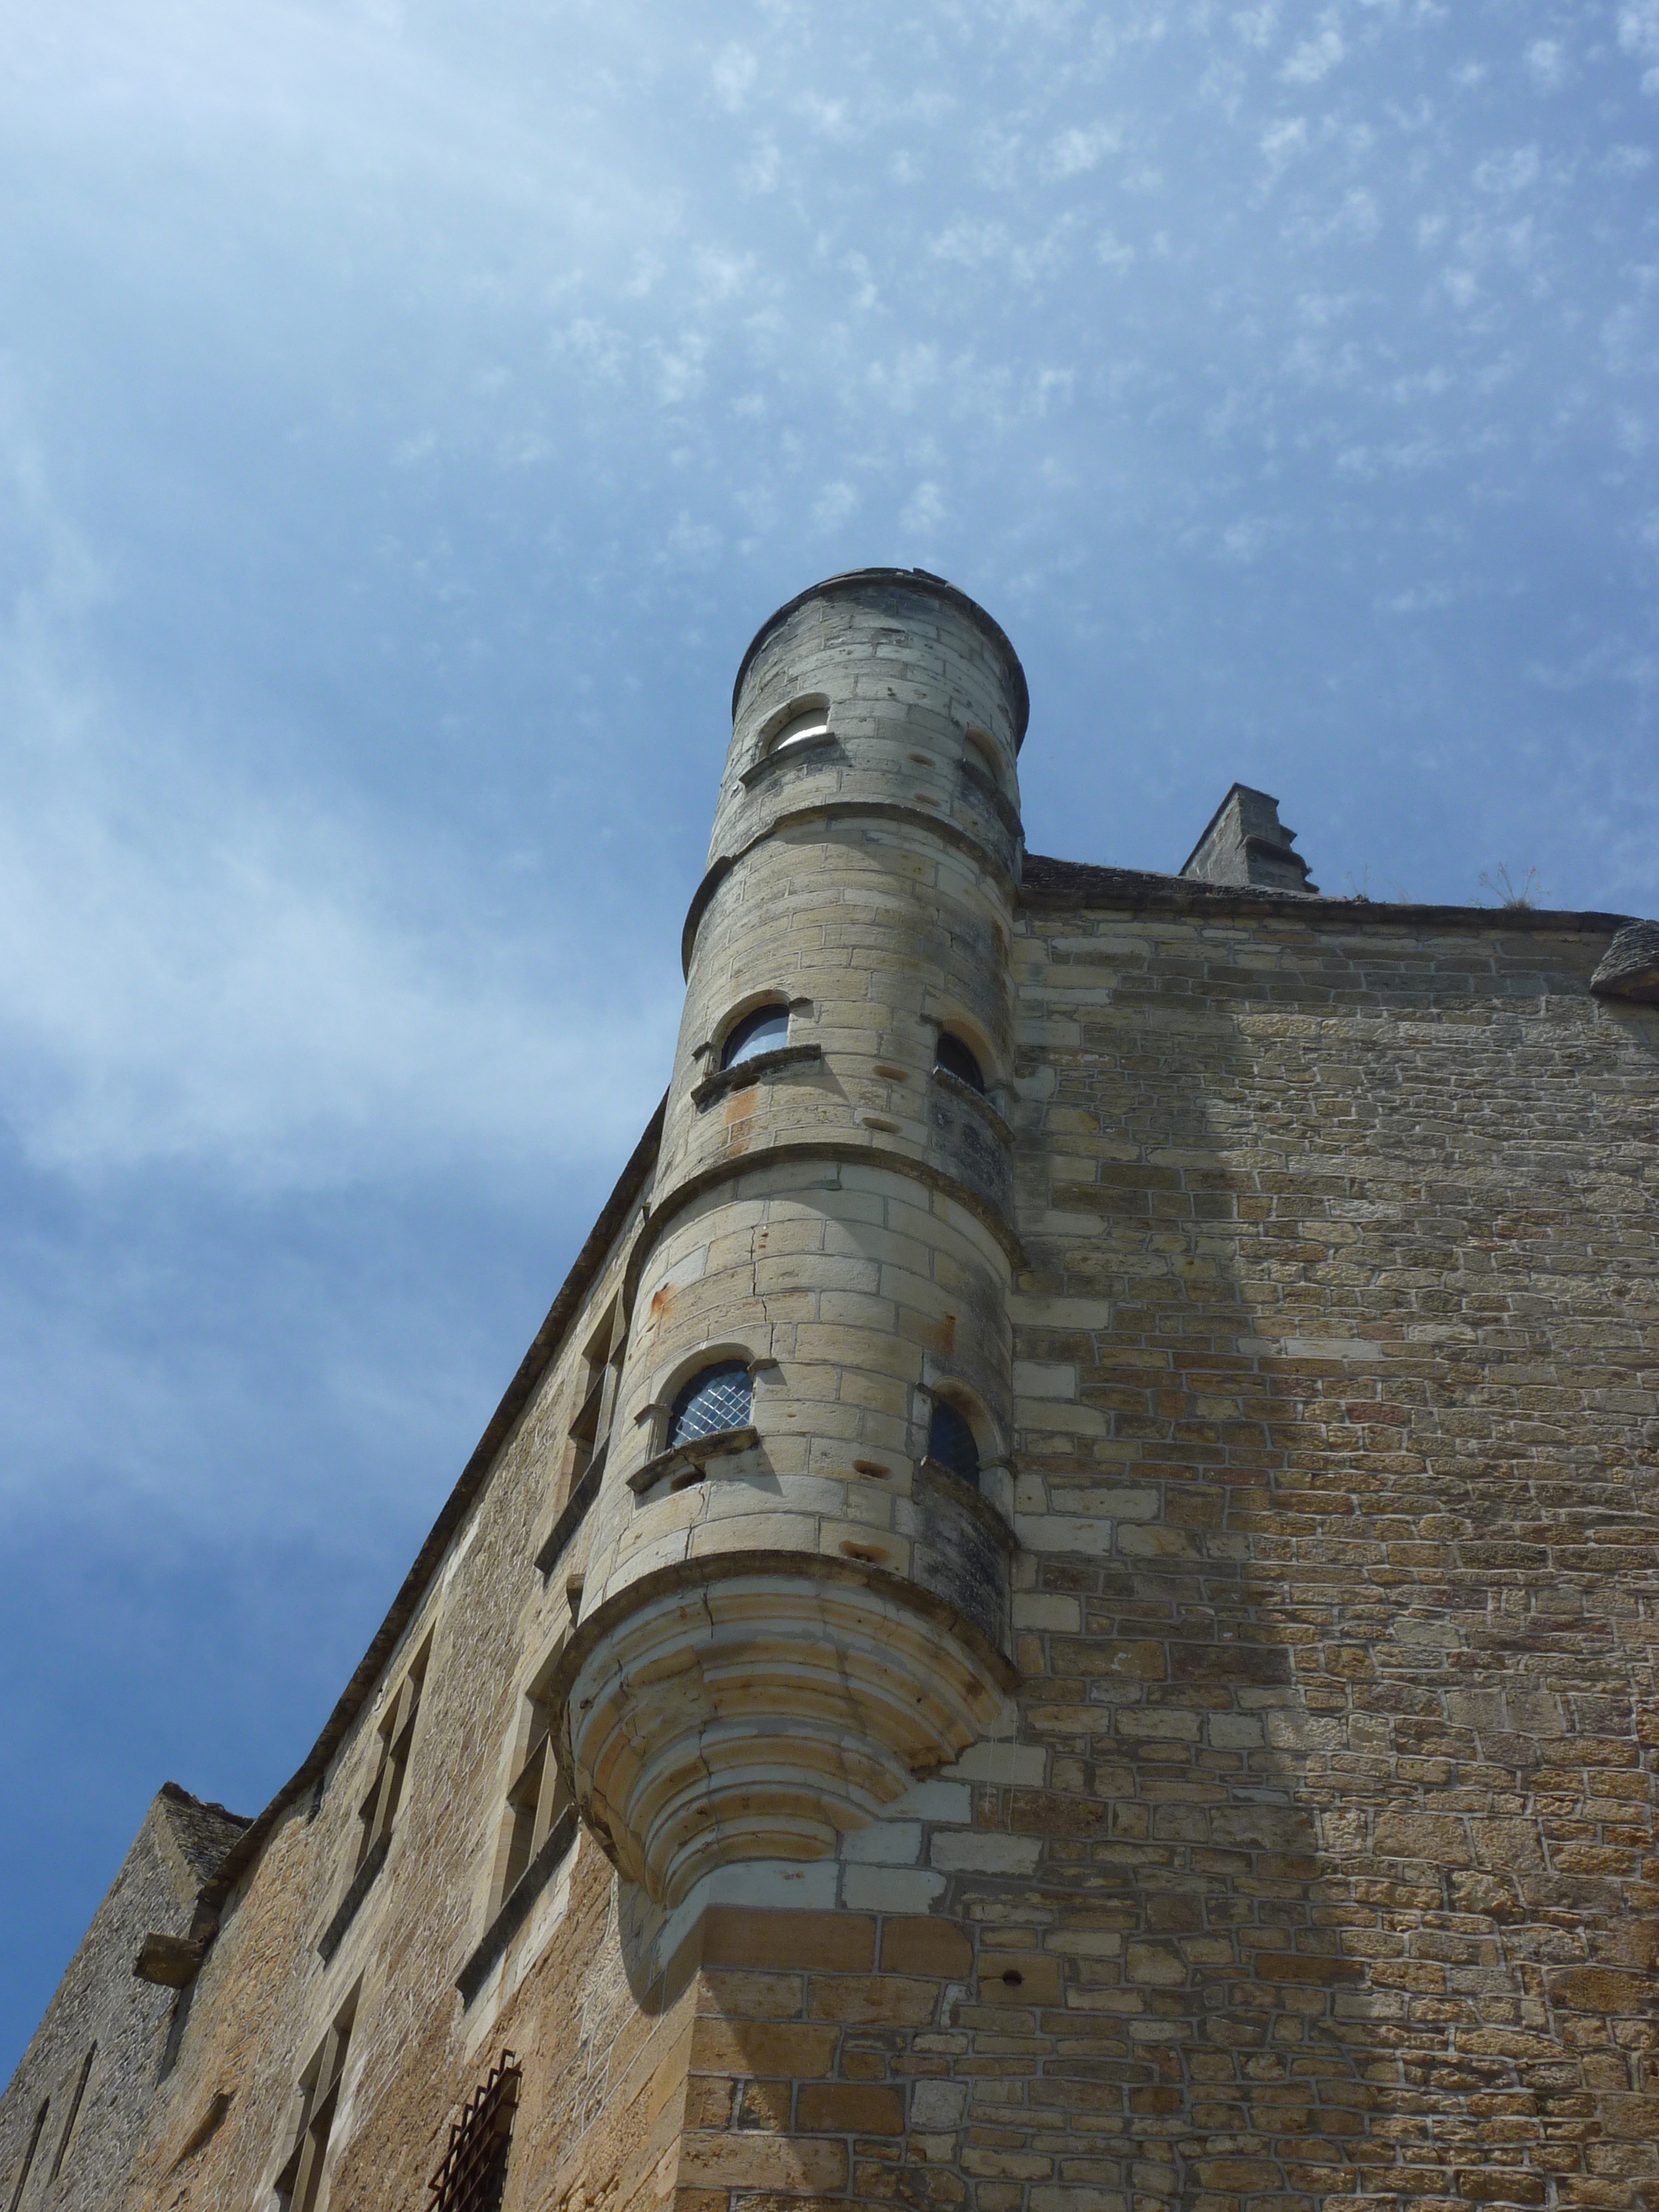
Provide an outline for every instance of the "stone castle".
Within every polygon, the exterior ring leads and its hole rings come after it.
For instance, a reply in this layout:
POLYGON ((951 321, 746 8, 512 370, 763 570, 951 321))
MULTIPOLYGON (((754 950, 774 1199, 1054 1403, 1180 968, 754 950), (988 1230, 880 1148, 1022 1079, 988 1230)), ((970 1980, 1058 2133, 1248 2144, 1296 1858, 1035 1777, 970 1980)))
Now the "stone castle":
POLYGON ((685 1006, 669 1089, 321 1737, 257 1819, 162 1788, 0 2105, 0 2212, 1290 2212, 1659 2205, 1654 1654, 1659 1640, 1659 928, 1607 914, 1418 907, 1321 897, 1268 796, 1236 785, 1178 874, 1139 872, 1025 854, 1017 783, 1027 687, 1005 634, 958 590, 920 571, 836 576, 772 616, 739 667, 709 862, 684 926, 685 1006))

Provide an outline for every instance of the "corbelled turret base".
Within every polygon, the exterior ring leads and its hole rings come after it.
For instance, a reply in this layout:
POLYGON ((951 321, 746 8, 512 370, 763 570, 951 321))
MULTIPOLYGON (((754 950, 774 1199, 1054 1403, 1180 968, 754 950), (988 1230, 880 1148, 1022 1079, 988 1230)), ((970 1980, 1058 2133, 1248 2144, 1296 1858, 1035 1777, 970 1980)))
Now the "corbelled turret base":
POLYGON ((623 1871, 665 1905, 677 1905, 703 1875, 734 1861, 823 1858, 834 1851, 839 1832, 865 1826, 927 1775, 997 1728, 1013 1671, 994 1647, 908 1583, 791 1555, 749 1554, 735 1573, 732 1559, 693 1563, 634 1585, 579 1631, 561 1669, 567 1771, 577 1776, 581 1811, 623 1871))

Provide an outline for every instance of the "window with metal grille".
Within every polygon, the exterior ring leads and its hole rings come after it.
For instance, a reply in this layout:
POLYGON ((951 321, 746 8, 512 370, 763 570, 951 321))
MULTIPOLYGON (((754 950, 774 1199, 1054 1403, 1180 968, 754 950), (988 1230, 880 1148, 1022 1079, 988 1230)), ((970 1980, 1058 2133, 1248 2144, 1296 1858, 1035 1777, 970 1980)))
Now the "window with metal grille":
POLYGON ((978 1487, 980 1474, 980 1455, 972 1429, 961 1412, 942 1399, 933 1405, 929 1427, 927 1456, 972 1486, 978 1487))
POLYGON ((430 2179, 428 2212, 497 2212, 504 2188, 513 2120, 522 2077, 522 2069, 511 2050, 505 2050, 483 2083, 467 2101, 459 2119, 451 2124, 449 2142, 443 2161, 430 2179))
POLYGON ((724 1431, 744 1427, 750 1423, 752 1401, 752 1386, 747 1364, 734 1360, 712 1364, 695 1375, 682 1389, 673 1401, 666 1442, 670 1448, 724 1431))

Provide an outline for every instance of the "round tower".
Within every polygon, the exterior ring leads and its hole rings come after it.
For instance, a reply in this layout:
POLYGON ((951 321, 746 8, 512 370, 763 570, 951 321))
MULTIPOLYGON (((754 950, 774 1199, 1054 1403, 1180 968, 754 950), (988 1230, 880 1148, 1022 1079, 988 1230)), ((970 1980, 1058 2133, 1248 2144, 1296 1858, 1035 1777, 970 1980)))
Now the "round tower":
POLYGON ((920 571, 866 570, 828 580, 765 623, 741 663, 708 869, 684 926, 687 992, 649 1216, 629 1267, 629 1332, 610 1454, 592 1519, 580 1621, 561 1666, 562 1761, 580 1807, 624 1872, 672 1905, 713 1867, 736 1860, 817 1857, 994 1725, 1013 1674, 1007 1656, 1009 1288, 1019 1253, 1012 1220, 1012 1135, 1003 1113, 1012 1056, 1012 920, 1021 849, 1016 761, 1028 711, 1024 672, 1000 628, 954 586, 920 571))

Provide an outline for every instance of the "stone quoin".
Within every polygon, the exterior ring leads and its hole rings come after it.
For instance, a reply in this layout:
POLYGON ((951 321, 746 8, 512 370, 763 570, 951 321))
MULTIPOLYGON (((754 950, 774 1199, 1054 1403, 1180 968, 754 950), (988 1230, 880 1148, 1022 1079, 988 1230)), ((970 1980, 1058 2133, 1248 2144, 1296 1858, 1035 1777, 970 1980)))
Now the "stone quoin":
POLYGON ((1004 631, 957 588, 921 571, 866 570, 818 584, 766 622, 739 667, 707 868, 684 924, 685 1006, 667 1091, 325 1732, 270 1806, 246 1820, 164 1784, 0 2104, 3 2212, 1440 2212, 1471 2204, 1624 2212, 1659 2204, 1654 1662, 1659 1614, 1659 927, 1623 915, 1400 905, 1320 896, 1268 794, 1234 784, 1175 874, 1027 855, 1018 804, 1027 684, 1004 631))

